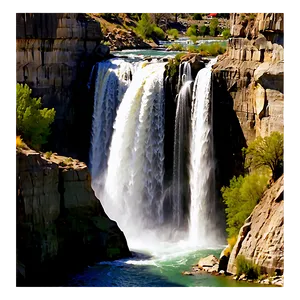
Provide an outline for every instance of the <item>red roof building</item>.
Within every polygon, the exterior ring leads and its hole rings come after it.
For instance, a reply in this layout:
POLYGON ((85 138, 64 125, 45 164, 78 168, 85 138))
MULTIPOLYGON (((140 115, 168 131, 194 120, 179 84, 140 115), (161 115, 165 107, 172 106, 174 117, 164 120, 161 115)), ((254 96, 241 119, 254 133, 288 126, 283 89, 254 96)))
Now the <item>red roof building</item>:
POLYGON ((217 15, 217 13, 212 13, 208 14, 209 19, 210 18, 218 16, 217 15))
POLYGON ((208 13, 208 17, 216 17, 218 13, 216 9, 212 10, 210 13, 209 15, 208 13))

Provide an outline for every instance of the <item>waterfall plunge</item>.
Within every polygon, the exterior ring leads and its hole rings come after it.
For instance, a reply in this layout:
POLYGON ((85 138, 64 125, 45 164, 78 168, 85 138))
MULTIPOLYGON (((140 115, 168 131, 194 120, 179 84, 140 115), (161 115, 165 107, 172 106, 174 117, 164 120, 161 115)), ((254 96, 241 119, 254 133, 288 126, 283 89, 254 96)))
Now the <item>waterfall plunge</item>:
POLYGON ((213 150, 212 115, 211 88, 211 66, 217 61, 214 58, 207 66, 199 71, 195 80, 193 95, 191 139, 190 158, 190 182, 191 196, 190 213, 189 236, 189 244, 201 246, 216 244, 216 238, 214 234, 215 202, 215 170, 213 150))
POLYGON ((159 230, 159 225, 163 223, 163 212, 162 201, 164 166, 164 103, 163 76, 165 63, 156 63, 146 65, 138 70, 125 94, 117 112, 111 144, 104 190, 99 197, 106 211, 111 218, 117 221, 119 226, 124 232, 130 246, 134 248, 134 241, 150 241, 150 236, 146 234, 148 229, 152 232, 159 230))

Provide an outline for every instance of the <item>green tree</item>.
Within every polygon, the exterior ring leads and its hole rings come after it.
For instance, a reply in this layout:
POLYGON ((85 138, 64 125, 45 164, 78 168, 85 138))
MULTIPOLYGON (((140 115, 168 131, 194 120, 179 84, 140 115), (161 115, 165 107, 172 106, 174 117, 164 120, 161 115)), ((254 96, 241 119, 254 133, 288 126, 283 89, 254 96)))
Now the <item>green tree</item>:
POLYGON ((202 26, 201 26, 199 30, 199 34, 200 36, 204 36, 208 34, 209 32, 209 27, 208 27, 204 25, 202 26))
POLYGON ((153 31, 154 25, 152 22, 150 17, 148 13, 143 13, 140 20, 137 25, 137 32, 145 39, 151 37, 151 35, 153 31))
POLYGON ((269 136, 262 138, 263 137, 258 137, 252 142, 248 145, 248 148, 244 149, 246 156, 246 166, 255 169, 259 169, 267 167, 271 170, 272 174, 272 179, 274 182, 282 175, 283 171, 283 155, 284 141, 283 134, 279 132, 272 132, 269 136))
POLYGON ((218 32, 218 23, 219 23, 217 18, 213 18, 210 23, 210 36, 217 36, 218 32))
POLYGON ((240 229, 246 219, 251 213, 266 188, 268 180, 268 176, 264 174, 253 173, 249 175, 236 177, 234 176, 230 181, 230 185, 227 187, 222 187, 221 191, 224 203, 226 204, 225 212, 226 214, 227 232, 229 237, 232 237, 238 235, 240 229))
POLYGON ((20 134, 28 144, 37 149, 39 149, 41 145, 46 143, 47 139, 50 134, 50 124, 54 121, 55 113, 55 109, 46 109, 48 108, 41 109, 41 98, 32 98, 31 95, 32 91, 27 84, 17 84, 16 88, 17 92, 16 108, 17 110, 17 134, 20 134))

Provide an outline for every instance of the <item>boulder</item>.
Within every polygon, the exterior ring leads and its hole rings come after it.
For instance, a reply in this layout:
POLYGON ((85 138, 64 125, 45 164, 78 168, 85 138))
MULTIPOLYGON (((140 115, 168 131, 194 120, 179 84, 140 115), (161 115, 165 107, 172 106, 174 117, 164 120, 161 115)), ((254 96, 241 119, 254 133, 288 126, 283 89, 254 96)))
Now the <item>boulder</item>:
POLYGON ((204 258, 201 258, 198 263, 198 267, 201 268, 209 267, 210 268, 217 264, 219 264, 219 262, 218 258, 213 255, 210 255, 204 258))

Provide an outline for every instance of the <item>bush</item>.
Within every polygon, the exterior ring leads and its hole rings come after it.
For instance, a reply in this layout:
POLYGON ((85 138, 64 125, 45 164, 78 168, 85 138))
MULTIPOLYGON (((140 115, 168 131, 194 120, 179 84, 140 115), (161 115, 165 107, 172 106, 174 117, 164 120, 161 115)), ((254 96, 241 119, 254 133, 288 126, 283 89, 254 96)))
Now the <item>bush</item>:
POLYGON ((141 20, 138 22, 136 30, 142 37, 144 39, 151 37, 152 31, 153 33, 154 25, 151 21, 150 17, 148 13, 143 13, 141 17, 141 20))
POLYGON ((223 30, 222 35, 224 38, 224 39, 228 39, 231 35, 230 33, 230 29, 227 28, 223 30))
POLYGON ((171 44, 170 47, 169 45, 167 49, 173 51, 184 51, 185 49, 182 44, 177 43, 173 43, 175 44, 171 44))
POLYGON ((156 35, 154 36, 161 40, 164 40, 165 38, 165 32, 160 28, 156 26, 154 26, 153 30, 153 34, 156 35))
POLYGON ((251 167, 254 169, 259 169, 267 167, 272 173, 272 180, 275 181, 282 175, 283 171, 283 151, 284 143, 283 134, 279 132, 272 132, 271 135, 263 138, 258 136, 254 141, 249 144, 248 148, 242 148, 246 155, 246 167, 251 167))
POLYGON ((31 94, 32 90, 25 84, 17 84, 17 133, 22 135, 25 141, 34 148, 39 149, 41 145, 46 143, 47 139, 50 134, 50 124, 54 121, 55 113, 55 109, 46 109, 48 108, 41 109, 41 98, 31 98, 31 94))
POLYGON ((239 276, 243 274, 245 274, 248 279, 257 279, 261 274, 261 267, 255 264, 250 260, 246 259, 244 256, 240 255, 236 258, 237 273, 236 275, 239 276))
POLYGON ((197 27, 198 26, 193 25, 189 27, 186 32, 186 35, 190 37, 193 36, 198 36, 197 27))
POLYGON ((213 18, 210 23, 210 36, 217 36, 218 32, 218 20, 217 18, 213 18))
POLYGON ((171 36, 175 39, 177 39, 179 34, 177 29, 171 29, 167 31, 167 34, 171 36))
POLYGON ((202 26, 201 26, 199 30, 199 34, 200 36, 204 36, 209 34, 209 27, 208 27, 204 25, 202 26))
POLYGON ((45 153, 45 155, 46 159, 50 159, 53 153, 51 152, 53 151, 49 151, 45 153))
POLYGON ((22 136, 16 136, 16 148, 22 148, 22 149, 26 147, 26 146, 21 137, 22 136))
POLYGON ((222 187, 221 191, 224 203, 226 204, 225 210, 227 227, 226 230, 229 237, 233 237, 238 235, 240 229, 244 223, 246 219, 251 213, 258 201, 261 197, 267 186, 268 176, 263 174, 254 173, 250 175, 236 177, 234 176, 230 181, 229 187, 222 187))

